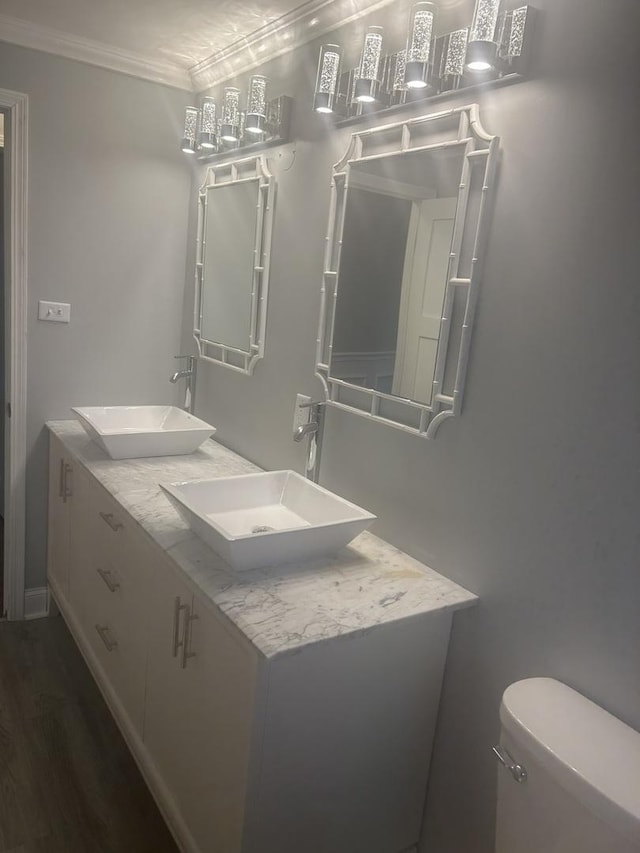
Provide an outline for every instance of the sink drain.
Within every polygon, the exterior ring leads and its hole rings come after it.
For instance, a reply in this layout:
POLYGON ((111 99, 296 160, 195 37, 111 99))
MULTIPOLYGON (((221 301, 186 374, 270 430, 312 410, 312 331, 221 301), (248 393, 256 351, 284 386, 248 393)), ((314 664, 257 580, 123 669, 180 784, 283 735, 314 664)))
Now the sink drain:
POLYGON ((261 526, 259 525, 252 528, 251 532, 254 534, 270 532, 275 529, 267 525, 263 525, 261 526))

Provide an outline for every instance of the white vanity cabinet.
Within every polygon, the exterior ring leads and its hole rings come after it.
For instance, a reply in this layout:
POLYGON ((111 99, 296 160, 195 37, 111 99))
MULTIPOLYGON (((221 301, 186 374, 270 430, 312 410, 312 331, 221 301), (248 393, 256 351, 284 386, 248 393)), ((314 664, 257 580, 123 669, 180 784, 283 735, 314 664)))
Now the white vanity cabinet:
POLYGON ((216 445, 199 456, 125 463, 103 459, 77 426, 51 425, 48 573, 50 588, 183 853, 407 853, 418 841, 453 608, 470 605, 476 597, 369 534, 331 560, 236 576, 184 528, 157 483, 195 475, 193 469, 219 476, 247 468, 231 452, 216 445))

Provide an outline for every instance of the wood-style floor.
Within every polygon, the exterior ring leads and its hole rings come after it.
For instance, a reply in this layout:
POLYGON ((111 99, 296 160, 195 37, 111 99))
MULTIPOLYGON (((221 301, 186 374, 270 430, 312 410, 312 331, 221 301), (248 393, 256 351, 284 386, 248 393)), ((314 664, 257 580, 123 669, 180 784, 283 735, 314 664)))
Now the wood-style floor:
POLYGON ((177 848, 97 688, 60 615, 30 622, 0 623, 0 853, 177 853, 177 848))

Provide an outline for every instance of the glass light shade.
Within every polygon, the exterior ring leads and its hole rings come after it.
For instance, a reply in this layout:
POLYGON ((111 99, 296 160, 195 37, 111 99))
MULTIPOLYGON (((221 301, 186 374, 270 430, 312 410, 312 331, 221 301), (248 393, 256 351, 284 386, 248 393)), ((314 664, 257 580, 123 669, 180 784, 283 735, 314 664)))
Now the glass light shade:
POLYGON ((217 108, 214 99, 210 97, 205 97, 202 104, 200 130, 198 137, 198 142, 201 148, 206 149, 214 149, 216 146, 216 114, 217 108))
POLYGON ((247 107, 245 121, 245 130, 252 135, 258 136, 264 133, 266 120, 267 86, 268 82, 267 78, 261 75, 253 75, 250 80, 247 102, 247 107))
POLYGON ((444 53, 441 77, 456 76, 461 76, 464 71, 465 61, 469 31, 467 27, 450 33, 446 38, 446 45, 444 53))
POLYGON ((239 137, 239 131, 240 115, 239 102, 240 90, 234 87, 225 87, 223 95, 221 137, 224 142, 236 142, 239 137))
POLYGON ((502 17, 502 25, 499 24, 500 34, 498 55, 503 62, 510 64, 522 56, 524 46, 525 32, 527 20, 528 7, 524 6, 507 12, 502 17))
POLYGON ((427 79, 431 47, 435 26, 435 17, 437 8, 433 2, 418 2, 412 8, 410 13, 406 57, 405 84, 409 88, 423 88, 427 86, 427 79))
POLYGON ((372 102, 376 100, 377 96, 379 67, 382 49, 382 27, 372 26, 367 29, 364 41, 356 84, 356 100, 362 103, 372 102))
POLYGON ((405 82, 406 56, 406 50, 401 50, 394 55, 393 89, 394 92, 404 91, 406 87, 405 82))
POLYGON ((337 89, 341 60, 342 50, 339 45, 329 44, 321 46, 317 73, 314 100, 314 109, 321 113, 329 113, 333 112, 337 89))
POLYGON ((467 47, 466 62, 467 68, 472 71, 487 71, 495 66, 497 51, 497 45, 495 41, 496 28, 501 0, 476 0, 475 8, 467 47))
POLYGON ((195 153, 196 149, 196 138, 199 116, 199 111, 197 107, 188 106, 185 110, 184 130, 181 145, 182 151, 186 153, 195 153))

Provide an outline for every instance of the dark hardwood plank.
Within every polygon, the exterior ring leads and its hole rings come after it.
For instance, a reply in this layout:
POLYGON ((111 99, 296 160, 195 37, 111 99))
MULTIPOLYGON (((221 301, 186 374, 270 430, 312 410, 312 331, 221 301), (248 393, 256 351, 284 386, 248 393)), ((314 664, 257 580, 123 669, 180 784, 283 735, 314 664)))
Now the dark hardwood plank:
POLYGON ((31 622, 0 624, 0 853, 165 853, 177 853, 177 848, 96 686, 60 616, 31 622))

